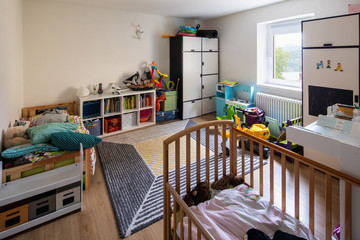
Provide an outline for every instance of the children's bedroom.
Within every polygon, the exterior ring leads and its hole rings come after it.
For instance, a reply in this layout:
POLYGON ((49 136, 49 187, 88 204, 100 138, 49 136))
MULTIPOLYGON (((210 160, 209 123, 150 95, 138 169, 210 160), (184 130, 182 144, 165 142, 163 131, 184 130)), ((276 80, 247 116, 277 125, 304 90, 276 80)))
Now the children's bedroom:
POLYGON ((255 240, 287 240, 298 239, 339 240, 360 239, 360 111, 359 106, 360 72, 360 0, 226 0, 171 1, 121 0, 0 0, 0 180, 0 239, 101 239, 156 240, 160 239, 255 240))

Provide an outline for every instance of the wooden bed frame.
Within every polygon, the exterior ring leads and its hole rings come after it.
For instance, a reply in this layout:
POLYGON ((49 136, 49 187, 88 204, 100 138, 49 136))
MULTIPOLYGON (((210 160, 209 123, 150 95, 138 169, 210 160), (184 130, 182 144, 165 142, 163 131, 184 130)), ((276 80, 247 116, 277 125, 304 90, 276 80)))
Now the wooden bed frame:
MULTIPOLYGON (((2 170, 2 183, 5 183, 7 181, 12 181, 21 178, 21 174, 32 169, 44 167, 45 172, 46 171, 54 169, 59 162, 64 161, 68 159, 74 159, 74 162, 79 162, 80 151, 74 151, 74 152, 43 160, 38 162, 30 163, 15 167, 2 170)), ((60 107, 62 109, 66 109, 69 114, 73 115, 77 114, 77 102, 72 102, 57 104, 23 108, 22 115, 23 118, 28 119, 36 115, 38 111, 54 108, 60 107)), ((89 189, 91 186, 91 168, 90 149, 84 149, 83 153, 84 155, 83 168, 85 172, 85 189, 89 189)))
MULTIPOLYGON (((241 162, 242 166, 242 172, 238 174, 245 178, 245 148, 244 140, 249 138, 250 144, 250 182, 246 182, 251 186, 254 187, 253 143, 258 141, 260 162, 259 175, 259 191, 260 195, 264 196, 263 151, 263 145, 270 149, 269 169, 270 167, 270 180, 266 179, 270 184, 270 201, 274 204, 274 151, 281 152, 281 209, 286 213, 286 155, 294 159, 294 183, 295 187, 294 208, 294 215, 298 220, 300 215, 299 207, 300 199, 299 191, 300 187, 299 176, 299 164, 301 163, 308 166, 309 180, 309 228, 313 234, 315 229, 314 218, 315 197, 314 176, 315 169, 325 173, 325 194, 326 224, 325 233, 326 239, 330 239, 332 234, 332 177, 345 181, 345 226, 341 226, 341 234, 345 234, 345 239, 351 239, 351 190, 352 186, 360 187, 360 180, 328 167, 271 143, 258 138, 236 129, 232 121, 210 121, 186 129, 168 138, 163 142, 164 172, 164 239, 177 239, 177 235, 180 239, 184 239, 184 231, 183 218, 185 214, 188 218, 189 227, 187 235, 191 240, 191 227, 197 228, 197 239, 215 239, 207 230, 184 202, 180 196, 180 137, 186 137, 186 145, 181 147, 186 147, 186 191, 190 191, 190 178, 195 177, 198 184, 200 180, 200 130, 205 129, 205 136, 206 142, 205 146, 206 160, 206 179, 210 182, 210 164, 209 160, 210 156, 210 129, 214 131, 214 155, 215 181, 226 175, 226 168, 222 168, 222 176, 218 176, 218 161, 222 161, 218 157, 218 137, 220 132, 222 136, 222 141, 226 143, 226 129, 230 129, 230 172, 237 174, 237 161, 241 162), (175 186, 172 186, 169 181, 169 144, 175 143, 175 186), (190 172, 191 154, 190 147, 191 133, 196 132, 196 176, 191 176, 190 172), (242 151, 242 159, 237 160, 237 139, 240 135, 242 151), (180 218, 180 233, 176 233, 176 214, 179 212, 180 218), (171 197, 173 198, 174 208, 171 207, 171 197)), ((226 152, 226 146, 222 143, 222 152, 226 152)), ((224 153, 222 157, 223 164, 227 161, 224 153)))

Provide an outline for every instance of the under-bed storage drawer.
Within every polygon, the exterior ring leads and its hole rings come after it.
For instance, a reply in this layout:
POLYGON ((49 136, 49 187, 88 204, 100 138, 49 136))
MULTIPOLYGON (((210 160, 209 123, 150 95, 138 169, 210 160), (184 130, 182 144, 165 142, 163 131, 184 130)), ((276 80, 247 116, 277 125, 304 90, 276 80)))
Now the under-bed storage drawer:
POLYGON ((56 210, 58 210, 76 203, 80 202, 81 198, 81 190, 80 188, 81 182, 77 182, 63 187, 56 190, 56 210))
POLYGON ((0 232, 4 231, 24 223, 28 222, 28 205, 27 200, 24 200, 17 202, 1 207, 0 212, 1 210, 0 217, 0 232))
POLYGON ((38 195, 37 195, 31 198, 29 204, 29 221, 45 215, 55 211, 56 209, 56 190, 54 190, 38 195))

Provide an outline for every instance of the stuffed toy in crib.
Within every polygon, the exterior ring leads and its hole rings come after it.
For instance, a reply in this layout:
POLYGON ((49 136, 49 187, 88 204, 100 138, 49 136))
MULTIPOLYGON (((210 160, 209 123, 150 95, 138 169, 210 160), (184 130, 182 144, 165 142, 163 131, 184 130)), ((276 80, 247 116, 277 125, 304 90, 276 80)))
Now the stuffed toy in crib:
POLYGON ((186 194, 183 198, 184 201, 189 207, 195 205, 195 206, 202 202, 204 202, 210 199, 211 197, 211 190, 209 182, 206 179, 204 182, 200 182, 195 188, 186 194))
POLYGON ((13 127, 8 128, 5 133, 4 136, 4 148, 6 149, 14 146, 23 144, 30 143, 30 139, 28 139, 26 135, 25 136, 26 130, 29 126, 30 122, 26 122, 28 123, 21 125, 17 125, 13 127))
POLYGON ((212 184, 211 187, 213 189, 219 190, 223 190, 228 188, 231 186, 235 187, 243 183, 244 183, 244 181, 242 177, 237 175, 235 177, 235 175, 231 173, 231 174, 225 176, 220 179, 212 184))

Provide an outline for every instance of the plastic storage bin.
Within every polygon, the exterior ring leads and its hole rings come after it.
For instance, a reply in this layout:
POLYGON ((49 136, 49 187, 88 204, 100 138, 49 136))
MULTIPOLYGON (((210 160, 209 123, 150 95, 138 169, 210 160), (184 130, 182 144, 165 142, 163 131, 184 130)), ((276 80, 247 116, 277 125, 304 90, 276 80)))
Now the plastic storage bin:
POLYGON ((37 218, 48 214, 55 211, 56 209, 56 190, 54 190, 38 195, 37 195, 31 198, 30 199, 28 210, 28 216, 29 220, 32 220, 37 218))
POLYGON ((165 111, 169 111, 176 110, 177 108, 177 91, 161 91, 164 95, 166 98, 166 99, 163 104, 163 108, 160 110, 165 111))
POLYGON ((81 182, 77 182, 72 184, 56 189, 56 210, 58 210, 73 204, 80 202, 81 198, 80 200, 81 189, 80 188, 81 182))
POLYGON ((88 129, 91 135, 98 136, 102 134, 102 129, 101 120, 99 119, 95 119, 97 120, 89 121, 84 121, 84 125, 86 129, 88 129))
POLYGON ((160 111, 156 113, 156 122, 159 123, 175 119, 177 118, 177 110, 174 110, 170 111, 160 111))

